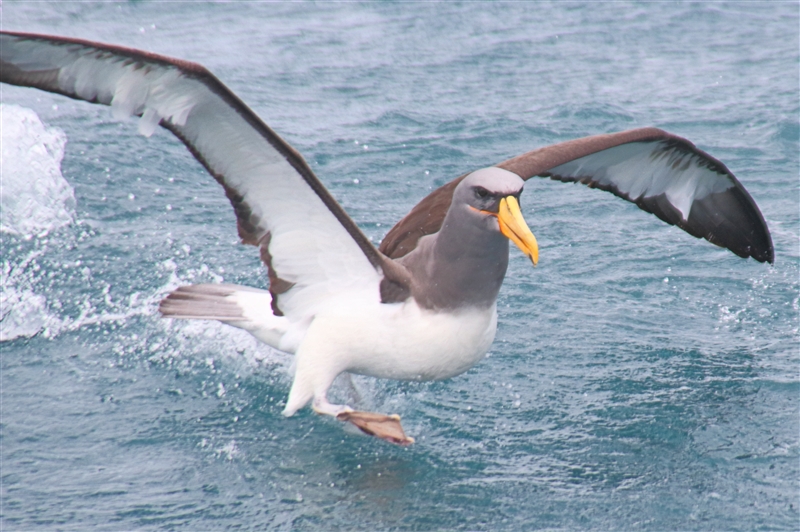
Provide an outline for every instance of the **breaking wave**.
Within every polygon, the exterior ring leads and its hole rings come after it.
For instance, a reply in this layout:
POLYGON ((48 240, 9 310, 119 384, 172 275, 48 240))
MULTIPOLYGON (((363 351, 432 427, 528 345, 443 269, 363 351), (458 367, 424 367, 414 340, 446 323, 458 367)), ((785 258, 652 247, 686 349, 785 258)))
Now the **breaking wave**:
POLYGON ((33 110, 10 104, 0 104, 1 131, 0 146, 0 231, 18 236, 29 237, 42 234, 73 223, 75 199, 73 190, 61 173, 61 164, 67 139, 65 133, 58 128, 46 126, 33 110))

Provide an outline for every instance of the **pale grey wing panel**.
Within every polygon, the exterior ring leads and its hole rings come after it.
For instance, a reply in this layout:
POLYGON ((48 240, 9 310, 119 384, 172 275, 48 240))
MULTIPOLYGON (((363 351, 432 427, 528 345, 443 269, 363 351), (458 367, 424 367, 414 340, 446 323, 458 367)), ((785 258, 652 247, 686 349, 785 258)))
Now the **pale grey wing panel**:
POLYGON ((616 146, 565 162, 537 175, 565 182, 578 182, 607 191, 634 203, 668 223, 676 225, 692 235, 729 249, 741 257, 752 257, 759 261, 774 262, 774 252, 770 235, 761 213, 749 194, 730 171, 719 161, 699 150, 683 139, 673 137, 665 139, 632 142, 616 146))
POLYGON ((261 246, 263 258, 267 264, 278 311, 293 319, 306 319, 331 295, 353 287, 375 286, 376 298, 380 281, 381 256, 310 170, 302 158, 214 76, 200 65, 135 50, 66 38, 21 34, 3 33, 0 37, 0 81, 17 85, 29 86, 92 102, 110 105, 116 117, 139 115, 139 131, 150 136, 159 123, 177 135, 224 188, 236 212, 240 235, 244 242, 261 246))

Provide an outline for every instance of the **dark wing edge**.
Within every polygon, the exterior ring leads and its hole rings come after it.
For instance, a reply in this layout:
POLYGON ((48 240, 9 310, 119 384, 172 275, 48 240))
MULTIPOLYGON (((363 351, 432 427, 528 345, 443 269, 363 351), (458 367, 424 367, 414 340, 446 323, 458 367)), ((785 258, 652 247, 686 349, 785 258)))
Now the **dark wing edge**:
MULTIPOLYGON (((743 258, 752 257, 758 261, 774 263, 774 250, 770 234, 763 216, 749 193, 723 163, 698 148, 688 140, 656 128, 649 127, 576 139, 537 149, 504 161, 496 165, 519 175, 526 180, 535 176, 566 182, 577 182, 615 194, 694 236, 728 249, 743 258), (660 171, 679 173, 690 167, 692 171, 704 172, 707 181, 713 181, 708 187, 719 189, 691 202, 688 219, 684 219, 681 210, 671 203, 667 194, 630 194, 601 163, 590 156, 628 144, 654 163, 660 171), (578 161, 584 159, 595 166, 587 171, 578 161)), ((398 258, 412 250, 421 236, 435 233, 440 229, 456 186, 464 175, 432 192, 388 232, 379 249, 389 257, 398 258)))
MULTIPOLYGON (((96 50, 98 54, 107 54, 123 57, 145 69, 148 63, 161 65, 178 69, 187 77, 198 81, 223 100, 233 109, 277 151, 281 154, 305 181, 350 235, 373 266, 380 267, 384 261, 373 245, 315 175, 301 155, 267 125, 237 96, 213 74, 200 64, 135 49, 74 38, 28 33, 1 31, 0 34, 23 40, 39 41, 58 46, 77 46, 96 50)), ((237 217, 238 230, 242 243, 259 246, 263 237, 256 229, 258 221, 253 215, 242 194, 226 182, 225 176, 214 171, 197 147, 192 144, 175 124, 163 120, 158 124, 171 132, 184 143, 190 152, 223 187, 237 217)), ((57 83, 58 70, 26 72, 4 60, 0 65, 0 82, 26 87, 30 87, 93 103, 99 102, 83 98, 75 93, 62 90, 57 83)))

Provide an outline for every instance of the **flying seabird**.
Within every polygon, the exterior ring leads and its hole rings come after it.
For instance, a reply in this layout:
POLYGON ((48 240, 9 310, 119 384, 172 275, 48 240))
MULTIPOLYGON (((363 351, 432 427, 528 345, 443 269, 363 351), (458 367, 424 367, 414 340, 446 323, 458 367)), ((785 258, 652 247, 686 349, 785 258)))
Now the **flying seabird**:
POLYGON ((667 222, 742 256, 772 263, 775 255, 767 226, 753 199, 725 165, 685 139, 652 127, 583 138, 541 148, 460 177, 432 192, 391 229, 377 250, 316 177, 302 157, 202 65, 133 49, 64 37, 5 32, 0 33, 0 81, 112 106, 114 117, 139 116, 138 131, 149 137, 159 124, 177 136, 223 188, 233 207, 242 243, 257 246, 268 273, 269 291, 227 284, 205 284, 180 287, 161 301, 160 310, 165 317, 216 320, 244 329, 272 347, 295 355, 294 378, 284 412, 289 417, 310 402, 316 412, 351 422, 365 432, 394 443, 410 444, 397 416, 355 411, 347 406, 330 404, 325 395, 336 377, 344 372, 394 379, 421 380, 445 379, 466 371, 486 354, 496 334, 496 298, 506 272, 511 239, 536 265, 539 248, 520 211, 519 200, 525 180, 535 176, 607 190, 667 222))

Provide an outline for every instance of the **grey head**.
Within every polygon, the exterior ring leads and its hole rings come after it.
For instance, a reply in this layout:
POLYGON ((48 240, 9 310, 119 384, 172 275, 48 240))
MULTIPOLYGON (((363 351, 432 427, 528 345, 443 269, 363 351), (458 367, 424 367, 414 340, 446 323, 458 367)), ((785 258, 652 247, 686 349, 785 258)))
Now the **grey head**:
MULTIPOLYGON (((453 310, 472 307, 487 308, 494 305, 508 265, 510 235, 504 228, 512 215, 507 214, 509 203, 516 206, 525 181, 513 173, 494 166, 476 171, 464 178, 455 189, 452 202, 439 232, 421 238, 416 248, 398 261, 409 271, 411 278, 411 294, 420 306, 431 309, 446 309, 453 310)), ((533 238, 525 224, 528 235, 533 238)))

